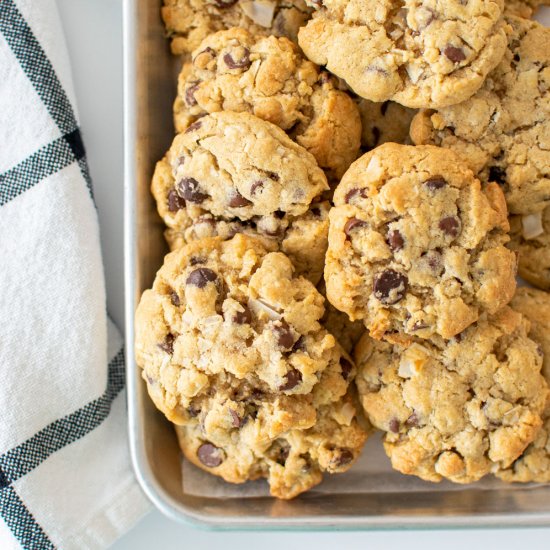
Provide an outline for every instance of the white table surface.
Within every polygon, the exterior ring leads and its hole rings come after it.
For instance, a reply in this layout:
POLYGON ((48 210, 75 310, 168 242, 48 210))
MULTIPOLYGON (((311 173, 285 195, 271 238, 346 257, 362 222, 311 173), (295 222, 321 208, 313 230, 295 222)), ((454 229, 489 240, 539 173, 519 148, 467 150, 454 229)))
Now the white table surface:
MULTIPOLYGON (((57 0, 69 47, 83 135, 94 186, 100 221, 109 311, 118 326, 123 328, 123 162, 122 67, 122 27, 121 0, 57 0)), ((113 546, 113 550, 167 550, 184 548, 195 549, 242 549, 248 547, 266 550, 302 550, 315 544, 315 550, 358 549, 372 550, 380 548, 406 550, 438 548, 449 550, 469 548, 542 550, 550 548, 550 529, 509 530, 384 532, 264 533, 242 532, 221 533, 202 530, 172 522, 156 511, 152 511, 127 534, 113 546)))

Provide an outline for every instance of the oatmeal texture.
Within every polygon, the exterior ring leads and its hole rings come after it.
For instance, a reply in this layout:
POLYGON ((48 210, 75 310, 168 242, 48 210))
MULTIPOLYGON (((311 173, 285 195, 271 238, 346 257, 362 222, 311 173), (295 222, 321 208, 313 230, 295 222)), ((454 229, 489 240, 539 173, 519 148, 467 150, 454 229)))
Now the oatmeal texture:
POLYGON ((501 17, 503 0, 479 0, 438 2, 434 0, 383 0, 375 2, 366 2, 362 0, 323 0, 309 22, 298 31, 298 42, 308 58, 344 79, 354 92, 366 99, 379 102, 392 100, 412 108, 440 107, 460 103, 472 95, 479 89, 487 75, 501 60, 506 46, 505 25, 501 17))
POLYGON ((435 482, 445 479, 458 483, 474 482, 487 474, 505 472, 537 437, 542 424, 542 416, 548 396, 547 386, 541 374, 542 358, 537 345, 527 335, 530 323, 518 313, 506 307, 492 316, 484 315, 457 338, 415 342, 407 348, 373 340, 365 334, 355 351, 358 368, 357 384, 364 409, 372 424, 385 432, 384 446, 394 468, 401 472, 435 482))
POLYGON ((483 311, 493 313, 509 302, 515 290, 515 254, 505 247, 509 239, 506 208, 502 192, 497 184, 482 186, 462 160, 453 151, 431 146, 410 146, 387 143, 359 158, 345 174, 334 195, 334 208, 330 210, 329 245, 324 269, 328 300, 353 320, 362 319, 373 338, 406 344, 413 338, 452 337, 476 321, 483 311))
POLYGON ((208 238, 193 242, 168 255, 151 289, 144 292, 136 314, 136 357, 155 405, 178 426, 185 456, 198 466, 229 481, 238 483, 259 477, 268 477, 273 495, 289 499, 321 481, 321 471, 338 472, 347 470, 357 457, 366 437, 365 430, 358 424, 351 395, 346 396, 355 373, 353 362, 319 322, 324 313, 323 298, 306 278, 294 276, 292 263, 283 253, 269 253, 258 239, 239 234, 232 239, 208 238))
POLYGON ((466 158, 472 169, 483 179, 497 182, 503 188, 510 212, 514 214, 528 214, 542 211, 550 202, 550 49, 550 30, 535 22, 510 16, 507 19, 511 27, 507 52, 503 60, 489 76, 480 90, 471 98, 463 103, 434 111, 423 111, 416 116, 411 126, 411 136, 415 144, 430 143, 453 149, 466 158))

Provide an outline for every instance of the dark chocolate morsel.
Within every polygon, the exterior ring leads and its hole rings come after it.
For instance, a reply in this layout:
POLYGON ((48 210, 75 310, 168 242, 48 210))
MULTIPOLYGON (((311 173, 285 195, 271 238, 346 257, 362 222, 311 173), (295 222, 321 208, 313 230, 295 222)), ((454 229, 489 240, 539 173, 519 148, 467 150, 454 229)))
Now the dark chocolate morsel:
POLYGON ((197 456, 201 463, 206 466, 210 468, 216 467, 220 465, 223 461, 222 452, 219 448, 210 443, 204 443, 198 448, 197 452, 197 456))
POLYGON ((209 282, 213 282, 217 280, 217 274, 209 268, 198 268, 191 272, 188 276, 185 284, 195 286, 199 288, 204 288, 209 282))

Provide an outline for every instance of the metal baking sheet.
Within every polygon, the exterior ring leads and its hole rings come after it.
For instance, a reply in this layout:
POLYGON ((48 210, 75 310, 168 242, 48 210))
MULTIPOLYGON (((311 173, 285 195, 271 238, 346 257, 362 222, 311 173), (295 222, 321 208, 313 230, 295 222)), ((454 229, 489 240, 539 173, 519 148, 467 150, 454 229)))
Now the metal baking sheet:
POLYGON ((393 529, 408 528, 550 526, 550 487, 524 488, 516 486, 512 489, 484 485, 463 490, 438 490, 390 492, 336 493, 313 492, 288 502, 265 497, 233 498, 205 497, 185 493, 178 445, 172 427, 156 409, 149 398, 134 359, 134 312, 141 293, 150 286, 167 250, 162 235, 163 227, 148 189, 154 165, 167 149, 173 136, 171 108, 175 95, 178 60, 170 55, 159 14, 160 0, 124 0, 125 172, 125 250, 127 379, 130 441, 132 459, 136 475, 144 491, 159 510, 175 520, 228 529, 393 529))

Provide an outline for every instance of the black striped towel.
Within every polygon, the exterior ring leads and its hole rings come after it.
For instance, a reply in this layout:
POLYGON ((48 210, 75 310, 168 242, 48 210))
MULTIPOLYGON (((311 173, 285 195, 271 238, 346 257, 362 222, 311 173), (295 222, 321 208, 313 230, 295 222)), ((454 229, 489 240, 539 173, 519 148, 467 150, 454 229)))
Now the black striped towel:
POLYGON ((134 481, 127 450, 123 352, 120 335, 107 318, 98 222, 74 101, 69 64, 54 0, 0 0, 0 327, 0 411, 0 548, 104 548, 131 526, 149 507, 134 481))

